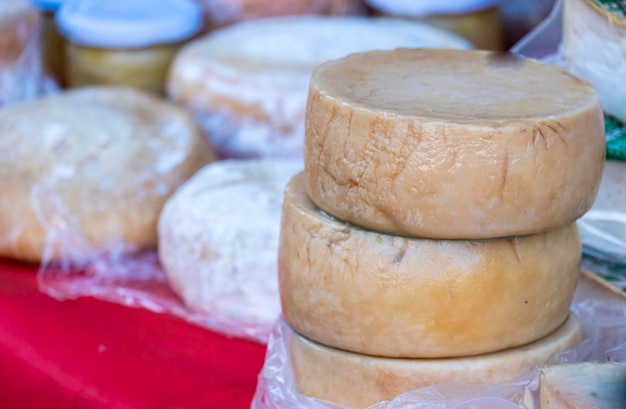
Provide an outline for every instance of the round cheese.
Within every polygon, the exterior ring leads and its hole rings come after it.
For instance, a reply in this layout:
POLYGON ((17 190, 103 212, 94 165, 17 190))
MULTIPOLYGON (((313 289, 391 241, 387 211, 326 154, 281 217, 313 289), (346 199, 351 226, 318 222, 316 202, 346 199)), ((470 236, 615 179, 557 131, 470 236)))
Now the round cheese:
POLYGON ((122 252, 155 247, 157 239, 156 222, 162 206, 173 190, 213 158, 212 150, 189 115, 181 108, 138 92, 120 88, 85 88, 13 106, 0 112, 0 246, 0 256, 35 261, 41 260, 46 249, 45 259, 82 261, 105 252, 122 252))
POLYGON ((307 90, 311 74, 316 66, 325 61, 342 57, 351 53, 374 49, 392 49, 398 47, 431 47, 460 48, 470 46, 458 37, 419 23, 401 22, 390 19, 350 18, 302 16, 251 21, 219 30, 190 44, 181 51, 173 63, 169 76, 168 93, 170 98, 190 108, 196 115, 221 155, 227 157, 303 157, 304 119, 307 90))
POLYGON ((0 5, 0 106, 6 105, 35 97, 39 94, 42 80, 42 68, 39 37, 40 19, 38 12, 27 0, 1 0, 0 5))
POLYGON ((615 409, 626 407, 626 363, 599 361, 572 363, 548 366, 540 369, 540 400, 542 409, 592 409, 596 408, 615 409))
POLYGON ((544 364, 554 355, 571 348, 581 341, 582 335, 581 327, 576 317, 572 314, 565 324, 548 336, 531 344, 501 352, 476 356, 450 359, 399 359, 383 358, 357 354, 327 347, 309 340, 297 334, 292 334, 289 353, 295 376, 298 390, 302 394, 333 402, 353 408, 364 408, 384 400, 390 400, 401 393, 437 384, 501 384, 514 381, 528 374, 538 365, 544 364))
POLYGON ((306 122, 305 155, 306 185, 308 193, 317 206, 338 218, 371 229, 421 237, 452 239, 489 238, 531 234, 550 230, 571 223, 591 207, 600 179, 604 162, 604 124, 598 97, 591 86, 556 67, 508 54, 465 50, 403 50, 363 53, 320 65, 312 76, 306 122))
POLYGON ((568 69, 577 76, 590 82, 599 94, 604 110, 608 113, 626 122, 626 57, 626 3, 622 0, 565 0, 563 14, 563 37, 562 52, 566 60, 568 69))
POLYGON ((371 355, 414 358, 463 356, 496 351, 532 342, 553 331, 565 321, 575 291, 580 269, 581 248, 575 222, 550 232, 515 238, 484 241, 455 241, 406 238, 367 231, 333 219, 314 206, 304 191, 304 177, 300 174, 290 182, 285 193, 279 254, 279 281, 283 314, 287 322, 300 334, 326 345, 371 355))
POLYGON ((280 228, 281 203, 285 186, 291 177, 302 169, 302 162, 294 160, 266 160, 233 160, 221 161, 208 165, 182 186, 166 203, 159 220, 159 258, 172 288, 191 309, 202 312, 231 334, 248 336, 265 340, 280 312, 277 273, 277 256, 280 228))
POLYGON ((204 9, 209 30, 245 21, 282 16, 318 14, 344 15, 357 14, 365 14, 365 8, 360 0, 196 0, 204 9))

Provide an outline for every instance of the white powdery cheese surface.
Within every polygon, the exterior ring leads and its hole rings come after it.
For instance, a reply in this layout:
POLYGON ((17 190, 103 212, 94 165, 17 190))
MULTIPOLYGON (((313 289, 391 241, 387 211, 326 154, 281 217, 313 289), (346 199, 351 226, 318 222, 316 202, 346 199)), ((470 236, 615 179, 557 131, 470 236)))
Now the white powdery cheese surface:
POLYGON ((201 170, 175 193, 165 205, 159 221, 159 259, 173 289, 190 309, 206 314, 210 326, 223 333, 265 341, 280 311, 277 277, 277 260, 283 191, 290 178, 303 169, 301 162, 296 160, 237 160, 233 159, 214 163, 201 170))
POLYGON ((219 153, 225 157, 302 157, 306 100, 310 78, 315 67, 326 61, 340 58, 353 53, 381 49, 393 49, 402 47, 469 48, 469 44, 457 36, 423 24, 384 18, 301 16, 257 20, 230 26, 188 44, 178 55, 173 63, 167 86, 169 97, 193 111, 219 153))

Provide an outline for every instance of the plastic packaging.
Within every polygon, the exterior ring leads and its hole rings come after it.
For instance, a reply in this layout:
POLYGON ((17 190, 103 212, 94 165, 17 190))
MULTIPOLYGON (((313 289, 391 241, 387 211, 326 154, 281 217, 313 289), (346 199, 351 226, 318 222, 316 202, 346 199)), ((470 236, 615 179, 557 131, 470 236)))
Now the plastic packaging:
MULTIPOLYGON (((581 320, 585 334, 585 340, 572 349, 557 355, 547 364, 596 360, 626 361, 626 317, 623 312, 626 307, 626 298, 609 293, 587 278, 582 278, 572 308, 581 320)), ((537 368, 515 382, 498 386, 480 385, 436 385, 404 393, 393 400, 373 405, 370 409, 455 409, 479 407, 485 409, 510 409, 514 408, 539 409, 538 374, 537 368)), ((285 324, 279 319, 270 338, 264 367, 260 375, 256 392, 251 409, 304 408, 316 409, 345 409, 340 405, 305 396, 298 393, 288 351, 290 332, 286 330, 285 324)))
POLYGON ((179 188, 166 203, 159 219, 159 252, 161 264, 173 289, 191 309, 202 313, 229 330, 229 334, 255 338, 265 342, 280 310, 277 270, 283 191, 291 177, 302 170, 302 162, 295 160, 262 159, 258 160, 231 160, 216 162, 205 167, 179 188))
MULTIPOLYGON (((578 222, 585 254, 614 263, 626 265, 626 124, 606 115, 605 124, 607 147, 607 158, 599 191, 593 206, 578 222)), ((593 70, 592 79, 605 76, 603 72, 610 68, 600 59, 583 59, 577 62, 564 54, 563 38, 568 22, 564 22, 564 10, 568 5, 567 1, 559 0, 546 20, 513 47, 512 52, 560 66, 569 70, 573 68, 573 62, 576 67, 583 65, 593 70)), ((610 92, 615 93, 615 98, 626 98, 626 89, 613 86, 610 92)), ((608 42, 604 53, 611 53, 615 44, 608 42)), ((617 72, 609 76, 620 80, 622 85, 624 76, 617 72)), ((620 58, 611 58, 616 63, 624 63, 620 58)), ((581 71, 574 69, 573 73, 578 76, 581 71)), ((601 101, 606 98, 600 92, 601 101)), ((622 45, 626 38, 622 36, 622 45)), ((593 31, 593 27, 587 29, 593 31)))
POLYGON ((32 0, 34 5, 41 11, 42 18, 41 37, 41 50, 42 60, 45 72, 52 77, 55 82, 59 85, 65 85, 65 41, 59 32, 56 25, 55 18, 57 12, 65 0, 32 0))
POLYGON ((149 0, 136 0, 131 2, 124 0, 111 0, 104 2, 97 0, 77 0, 64 3, 57 15, 57 25, 67 41, 67 80, 70 87, 99 84, 124 85, 156 93, 163 93, 164 83, 170 63, 181 45, 200 30, 202 23, 201 9, 190 0, 163 0, 155 3, 149 0))
POLYGON ((187 45, 176 57, 168 81, 168 94, 171 99, 187 107, 195 114, 222 157, 302 157, 304 141, 304 116, 310 76, 316 66, 328 60, 340 58, 352 53, 374 49, 390 49, 401 47, 470 48, 469 44, 459 37, 423 24, 385 19, 314 17, 285 17, 246 22, 217 31, 187 45))
POLYGON ((43 81, 41 60, 39 31, 41 22, 38 12, 31 6, 27 0, 3 0, 0 4, 0 107, 6 105, 36 97, 41 91, 43 81))

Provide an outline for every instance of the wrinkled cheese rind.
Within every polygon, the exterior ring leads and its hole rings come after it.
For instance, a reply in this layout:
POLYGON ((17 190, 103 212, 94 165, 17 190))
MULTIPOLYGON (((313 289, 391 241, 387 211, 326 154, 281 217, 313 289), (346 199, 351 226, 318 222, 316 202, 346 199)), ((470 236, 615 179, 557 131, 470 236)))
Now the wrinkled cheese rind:
POLYGON ((540 369, 540 400, 542 409, 621 409, 626 408, 626 363, 612 362, 594 362, 571 363, 549 366, 540 369))
POLYGON ((605 148, 603 117, 597 94, 589 84, 556 67, 515 56, 482 51, 406 49, 357 54, 319 66, 312 77, 306 119, 305 152, 306 188, 315 204, 335 217, 370 229, 420 237, 450 239, 494 238, 543 232, 571 223, 591 207, 601 177, 605 148))
POLYGON ((265 159, 261 160, 226 160, 210 164, 179 188, 166 204, 159 219, 159 258, 173 289, 191 309, 205 313, 229 335, 246 336, 265 341, 280 311, 277 274, 277 255, 280 230, 280 220, 283 191, 290 178, 302 169, 301 161, 265 159))
POLYGON ((168 82, 168 96, 194 112, 222 156, 235 157, 302 157, 306 98, 310 77, 315 67, 323 62, 356 52, 374 49, 392 49, 398 47, 425 47, 466 48, 470 45, 461 38, 423 24, 384 19, 310 16, 300 16, 251 21, 222 29, 189 44, 181 50, 172 65, 168 82))
POLYGON ((563 37, 562 52, 566 60, 568 69, 574 74, 590 82, 599 93, 602 105, 606 112, 626 122, 626 85, 624 81, 626 75, 626 17, 620 10, 610 11, 590 0, 565 0, 563 14, 563 37))
POLYGON ((211 148, 188 113, 179 107, 139 92, 121 88, 83 88, 16 105, 0 112, 0 248, 0 256, 36 261, 41 259, 44 249, 49 249, 49 259, 83 261, 120 246, 130 250, 154 248, 157 240, 156 223, 161 208, 169 195, 198 169, 215 158, 211 148))
POLYGON ((364 408, 384 400, 390 400, 401 393, 428 386, 440 384, 500 384, 514 381, 529 373, 538 366, 546 363, 556 354, 572 348, 582 340, 582 332, 578 319, 572 314, 564 324, 551 334, 534 343, 497 353, 450 359, 392 359, 357 354, 327 347, 294 333, 291 339, 289 354, 294 371, 298 390, 302 394, 333 402, 356 409, 364 408))
POLYGON ((304 177, 301 173, 292 180, 285 191, 279 252, 279 281, 283 315, 288 323, 298 332, 320 343, 338 348, 372 355, 396 357, 447 357, 478 354, 506 349, 535 341, 559 327, 566 320, 579 275, 581 247, 575 223, 546 233, 500 240, 477 241, 416 239, 387 235, 365 230, 331 218, 313 205, 304 191, 304 177))

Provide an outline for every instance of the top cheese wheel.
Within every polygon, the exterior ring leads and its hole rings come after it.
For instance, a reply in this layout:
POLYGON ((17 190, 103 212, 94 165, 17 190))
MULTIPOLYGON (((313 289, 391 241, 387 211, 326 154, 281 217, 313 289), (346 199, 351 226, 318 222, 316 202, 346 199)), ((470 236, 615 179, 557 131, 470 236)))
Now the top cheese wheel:
POLYGON ((315 204, 335 217, 370 229, 420 237, 452 239, 490 238, 529 234, 547 231, 574 221, 591 207, 598 188, 604 162, 604 129, 602 112, 597 94, 589 84, 556 67, 508 54, 468 50, 399 49, 356 54, 318 66, 311 80, 306 118, 305 158, 306 190, 315 204))

